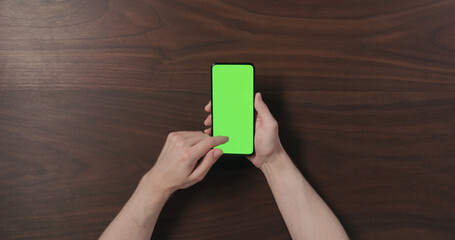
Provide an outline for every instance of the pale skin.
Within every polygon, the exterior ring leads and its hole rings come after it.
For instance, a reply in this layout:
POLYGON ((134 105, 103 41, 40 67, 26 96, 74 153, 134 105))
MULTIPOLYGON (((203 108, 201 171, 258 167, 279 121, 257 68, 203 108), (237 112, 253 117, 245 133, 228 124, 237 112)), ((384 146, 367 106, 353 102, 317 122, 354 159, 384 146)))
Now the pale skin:
MULTIPOLYGON (((228 141, 228 137, 220 136, 211 137, 211 115, 209 114, 204 123, 208 128, 202 132, 198 131, 190 132, 176 132, 169 134, 162 151, 154 167, 144 175, 135 191, 123 208, 106 229, 99 239, 150 239, 155 225, 162 208, 171 194, 179 189, 187 188, 202 180, 218 158, 222 155, 222 150, 212 148, 228 141), (199 158, 203 159, 197 164, 199 158)), ((292 238, 297 239, 348 239, 347 235, 339 221, 331 210, 315 191, 295 166, 283 148, 278 135, 278 123, 272 115, 263 100, 261 94, 257 93, 255 97, 255 108, 257 112, 255 127, 255 155, 246 158, 263 172, 268 183, 292 238)), ((211 113, 211 102, 205 106, 205 111, 211 113)))

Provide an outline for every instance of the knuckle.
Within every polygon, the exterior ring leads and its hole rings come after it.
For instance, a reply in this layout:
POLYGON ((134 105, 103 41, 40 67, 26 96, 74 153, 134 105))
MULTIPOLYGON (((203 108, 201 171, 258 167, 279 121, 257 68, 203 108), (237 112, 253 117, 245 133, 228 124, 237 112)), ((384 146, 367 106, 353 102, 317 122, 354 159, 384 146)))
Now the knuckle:
POLYGON ((193 184, 198 182, 197 177, 198 176, 193 175, 189 177, 189 179, 193 184))
POLYGON ((187 150, 183 152, 182 156, 182 160, 186 160, 190 158, 191 156, 191 152, 188 150, 187 150))
POLYGON ((212 143, 212 137, 208 137, 203 140, 204 145, 208 145, 212 143))
POLYGON ((176 132, 170 132, 167 137, 167 139, 171 139, 175 138, 176 134, 176 132))
POLYGON ((270 125, 272 128, 277 129, 278 127, 278 122, 276 120, 272 120, 270 125))
POLYGON ((181 147, 185 146, 185 140, 181 138, 177 138, 175 143, 177 147, 181 147))
POLYGON ((199 182, 203 180, 204 176, 205 175, 199 174, 201 175, 197 175, 195 178, 195 181, 199 182))

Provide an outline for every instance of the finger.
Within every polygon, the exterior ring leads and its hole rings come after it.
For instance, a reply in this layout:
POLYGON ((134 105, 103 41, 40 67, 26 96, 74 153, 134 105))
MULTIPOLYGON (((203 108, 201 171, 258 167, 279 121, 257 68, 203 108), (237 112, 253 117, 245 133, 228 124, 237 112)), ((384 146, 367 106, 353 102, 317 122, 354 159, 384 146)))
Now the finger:
POLYGON ((199 159, 207 153, 208 151, 214 147, 227 142, 230 139, 226 136, 217 136, 213 137, 208 137, 193 146, 193 152, 192 159, 199 159))
POLYGON ((258 115, 265 119, 270 120, 275 120, 262 98, 262 94, 259 92, 258 92, 255 97, 255 108, 258 113, 258 115))
POLYGON ((207 112, 211 112, 211 99, 208 104, 204 107, 204 110, 207 112))
POLYGON ((212 124, 212 116, 210 113, 205 120, 204 123, 205 126, 211 126, 212 124))
POLYGON ((209 136, 201 131, 181 131, 177 132, 174 132, 171 138, 172 143, 179 147, 187 146, 191 146, 199 142, 205 137, 209 137, 209 136))
POLYGON ((204 133, 205 133, 209 135, 212 135, 212 128, 211 127, 206 129, 205 128, 204 133))
POLYGON ((189 146, 193 146, 198 143, 202 141, 204 139, 211 136, 208 136, 210 135, 204 133, 201 131, 195 131, 195 133, 190 135, 186 138, 186 140, 189 145, 189 146))
POLYGON ((208 151, 204 157, 199 164, 190 175, 189 177, 191 181, 198 182, 202 180, 206 175, 210 169, 223 153, 221 149, 211 149, 213 150, 208 151))
POLYGON ((179 136, 185 138, 190 137, 196 135, 200 133, 200 131, 176 131, 178 132, 174 132, 172 133, 176 136, 179 136))
POLYGON ((200 131, 179 131, 181 132, 177 132, 176 136, 178 136, 186 140, 188 140, 192 138, 197 137, 201 135, 206 135, 204 134, 200 131))

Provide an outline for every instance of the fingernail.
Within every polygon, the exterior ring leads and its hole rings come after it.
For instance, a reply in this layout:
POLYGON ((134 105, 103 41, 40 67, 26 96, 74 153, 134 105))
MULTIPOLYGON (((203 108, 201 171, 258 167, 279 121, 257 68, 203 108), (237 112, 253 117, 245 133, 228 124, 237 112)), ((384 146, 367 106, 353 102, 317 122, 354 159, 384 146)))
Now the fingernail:
POLYGON ((213 154, 215 158, 217 158, 221 156, 223 152, 222 151, 221 149, 216 149, 213 154))
POLYGON ((258 93, 258 96, 261 101, 262 99, 262 95, 259 91, 258 93))

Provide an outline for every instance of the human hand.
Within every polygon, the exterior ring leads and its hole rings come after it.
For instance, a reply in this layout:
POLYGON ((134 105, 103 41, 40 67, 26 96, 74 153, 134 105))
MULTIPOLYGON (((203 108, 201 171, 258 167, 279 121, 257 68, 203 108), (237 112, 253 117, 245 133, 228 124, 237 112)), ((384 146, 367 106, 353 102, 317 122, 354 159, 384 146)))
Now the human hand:
POLYGON ((168 196, 178 189, 186 188, 202 180, 215 162, 223 153, 221 149, 211 149, 228 141, 228 137, 220 136, 212 137, 199 131, 182 131, 180 132, 173 132, 168 135, 166 142, 153 168, 146 174, 151 185, 157 188, 156 190, 163 192, 168 196), (204 158, 197 164, 198 160, 202 157, 204 158))
MULTIPOLYGON (((279 155, 285 152, 281 144, 278 133, 278 124, 274 117, 273 117, 264 101, 260 92, 255 95, 255 99, 254 103, 257 113, 255 125, 255 134, 254 138, 255 150, 255 154, 252 156, 247 156, 247 159, 251 161, 257 168, 261 168, 261 167, 265 162, 270 163, 276 159, 278 155, 279 155)), ((212 128, 211 101, 205 106, 204 110, 209 113, 210 113, 204 122, 204 125, 210 127, 203 131, 208 134, 212 134, 212 128)))
POLYGON ((212 148, 228 141, 228 137, 220 136, 212 137, 200 131, 188 132, 183 131, 181 132, 173 132, 169 134, 162 150, 153 168, 144 175, 134 193, 116 217, 106 229, 103 233, 100 239, 150 239, 160 212, 169 196, 175 191, 182 188, 186 188, 202 180, 205 176, 211 167, 222 154, 222 150, 212 148))

